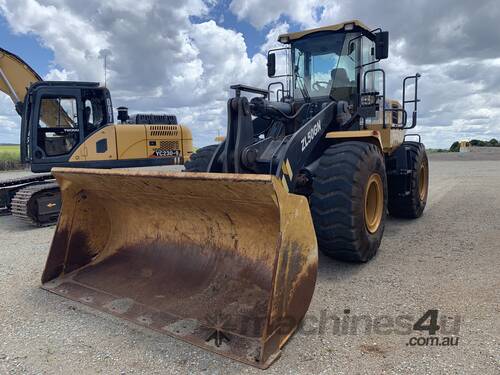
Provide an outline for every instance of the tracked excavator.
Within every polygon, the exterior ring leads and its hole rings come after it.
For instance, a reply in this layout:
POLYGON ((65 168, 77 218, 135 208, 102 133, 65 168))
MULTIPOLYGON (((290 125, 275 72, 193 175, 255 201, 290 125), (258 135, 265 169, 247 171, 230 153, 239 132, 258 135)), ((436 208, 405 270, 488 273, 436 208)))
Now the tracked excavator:
POLYGON ((268 52, 268 75, 280 80, 263 89, 242 85, 231 86, 235 94, 227 103, 227 135, 221 143, 199 149, 188 162, 184 173, 62 168, 52 170, 62 190, 62 210, 42 278, 43 288, 59 295, 257 367, 266 368, 279 356, 281 349, 297 328, 308 309, 315 286, 319 250, 336 259, 353 262, 366 262, 375 256, 382 240, 387 212, 395 217, 416 218, 422 215, 428 196, 428 163, 425 149, 418 136, 406 133, 417 125, 418 73, 403 80, 403 98, 401 102, 386 98, 385 73, 378 63, 388 57, 389 32, 369 28, 358 20, 279 36, 282 48, 268 52), (276 73, 278 53, 287 53, 288 72, 276 73))
POLYGON ((183 164, 193 152, 190 128, 178 124, 175 115, 153 114, 137 114, 129 116, 127 107, 118 107, 118 124, 113 124, 113 109, 109 90, 96 83, 89 82, 45 81, 22 59, 4 49, 0 49, 0 90, 10 96, 21 119, 21 161, 29 164, 34 175, 0 182, 0 214, 11 214, 35 226, 55 225, 61 206, 59 187, 49 171, 56 166, 62 166, 102 168, 123 168, 183 164))

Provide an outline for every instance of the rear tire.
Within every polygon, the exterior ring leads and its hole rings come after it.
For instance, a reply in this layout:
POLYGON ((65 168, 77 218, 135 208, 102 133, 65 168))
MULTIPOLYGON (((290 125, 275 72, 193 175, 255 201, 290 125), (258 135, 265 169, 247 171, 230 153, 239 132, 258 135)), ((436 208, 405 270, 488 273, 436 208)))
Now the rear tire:
POLYGON ((428 195, 428 189, 429 171, 428 160, 424 145, 417 142, 404 142, 398 149, 393 157, 398 158, 407 158, 402 162, 406 162, 406 167, 410 172, 409 193, 406 186, 402 187, 392 175, 389 179, 389 190, 390 196, 388 204, 389 214, 395 217, 415 219, 421 216, 425 208, 428 195))
POLYGON ((190 160, 185 163, 185 172, 207 172, 210 162, 219 145, 211 145, 200 148, 195 152, 191 156, 190 160))
POLYGON ((328 256, 345 261, 356 262, 365 262, 371 259, 376 253, 380 245, 384 230, 387 207, 387 183, 384 159, 381 152, 377 146, 366 142, 350 141, 331 146, 327 149, 321 157, 313 181, 313 192, 310 199, 311 210, 318 241, 319 249, 328 256))

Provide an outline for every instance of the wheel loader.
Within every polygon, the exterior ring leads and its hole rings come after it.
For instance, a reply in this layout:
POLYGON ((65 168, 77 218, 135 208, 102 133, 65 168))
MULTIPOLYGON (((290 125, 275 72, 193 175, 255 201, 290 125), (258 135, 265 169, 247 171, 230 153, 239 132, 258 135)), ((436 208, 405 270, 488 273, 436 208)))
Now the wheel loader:
POLYGON ((379 29, 373 30, 356 20, 340 24, 282 35, 278 39, 284 46, 268 53, 268 75, 279 80, 262 89, 239 84, 231 87, 235 93, 227 102, 227 135, 221 143, 198 149, 187 164, 184 173, 58 168, 53 170, 62 190, 62 211, 42 278, 43 288, 62 296, 149 328, 178 338, 203 348, 257 367, 266 368, 279 356, 281 349, 297 328, 308 309, 315 287, 319 250, 334 258, 351 262, 366 262, 375 255, 380 245, 388 213, 397 217, 414 218, 421 216, 427 201, 428 165, 425 149, 418 136, 408 141, 406 132, 417 124, 418 74, 404 78, 402 102, 386 99, 384 71, 378 63, 388 57, 388 33, 379 29), (282 75, 276 71, 278 53, 287 53, 290 64, 282 75))
MULTIPOLYGON (((176 116, 160 114, 137 114, 129 116, 127 107, 118 107, 118 124, 113 124, 113 110, 109 89, 92 82, 45 81, 22 59, 6 50, 0 48, 0 90, 10 96, 22 120, 20 142, 22 163, 30 163, 31 171, 35 173, 49 172, 55 166, 106 168, 138 167, 181 164, 190 157, 193 150, 191 132, 186 126, 178 125, 176 116)), ((61 205, 58 185, 51 174, 39 174, 0 182, 0 214, 11 214, 35 226, 48 226, 56 223, 61 205)))

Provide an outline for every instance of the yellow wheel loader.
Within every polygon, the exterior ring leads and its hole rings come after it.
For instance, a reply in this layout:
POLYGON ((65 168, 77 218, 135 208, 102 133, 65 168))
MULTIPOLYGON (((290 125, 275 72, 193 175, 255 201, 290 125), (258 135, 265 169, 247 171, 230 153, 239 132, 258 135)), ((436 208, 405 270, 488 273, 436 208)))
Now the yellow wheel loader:
POLYGON ((336 25, 279 36, 291 63, 285 75, 276 74, 276 50, 268 53, 268 76, 282 79, 266 89, 234 85, 235 96, 227 102, 228 121, 226 138, 220 143, 199 149, 188 162, 184 173, 113 171, 90 169, 56 168, 53 172, 61 186, 63 207, 42 279, 44 289, 256 367, 266 368, 278 357, 283 346, 298 327, 307 310, 314 291, 319 250, 330 256, 347 261, 366 262, 376 254, 381 242, 387 211, 396 216, 415 218, 421 215, 427 200, 428 164, 424 146, 418 141, 405 141, 405 132, 417 124, 417 75, 405 78, 402 103, 385 98, 385 74, 377 63, 388 56, 388 33, 370 29, 357 20, 336 25), (411 121, 407 115, 411 106, 411 121))
MULTIPOLYGON (((0 48, 0 90, 10 96, 22 118, 21 127, 21 162, 30 164, 33 173, 49 172, 55 166, 110 168, 136 167, 183 164, 193 152, 191 131, 185 126, 179 125, 175 116, 158 114, 136 114, 129 117, 127 107, 118 107, 118 117, 120 124, 113 124, 113 109, 108 89, 92 82, 43 81, 41 77, 19 57, 0 48)), ((61 206, 59 189, 52 174, 39 174, 14 180, 0 181, 0 214, 11 214, 37 226, 54 225, 61 206)))

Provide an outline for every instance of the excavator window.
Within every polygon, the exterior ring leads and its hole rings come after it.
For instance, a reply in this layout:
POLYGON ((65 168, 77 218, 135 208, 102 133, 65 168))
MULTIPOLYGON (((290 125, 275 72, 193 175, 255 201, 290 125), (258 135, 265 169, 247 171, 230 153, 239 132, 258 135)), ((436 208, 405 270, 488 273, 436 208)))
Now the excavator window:
POLYGON ((92 105, 91 101, 87 99, 86 101, 85 99, 84 114, 84 123, 88 125, 89 127, 93 127, 94 123, 94 118, 92 109, 92 105))
POLYGON ((84 103, 84 133, 85 137, 106 124, 105 113, 106 109, 102 95, 102 91, 98 90, 83 90, 82 99, 84 103))
POLYGON ((44 151, 47 156, 58 156, 70 153, 76 146, 79 142, 79 128, 78 123, 77 100, 73 97, 42 97, 40 104, 40 108, 38 124, 38 130, 37 145, 44 151))

